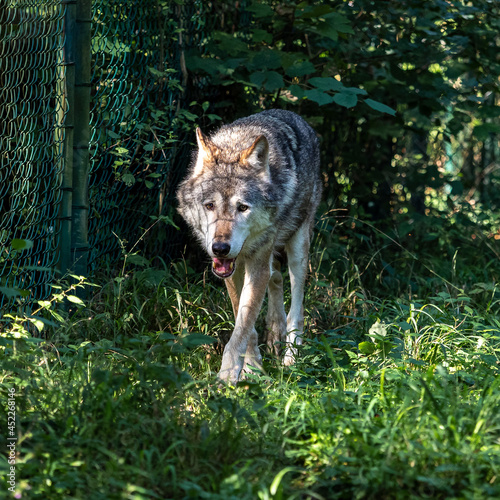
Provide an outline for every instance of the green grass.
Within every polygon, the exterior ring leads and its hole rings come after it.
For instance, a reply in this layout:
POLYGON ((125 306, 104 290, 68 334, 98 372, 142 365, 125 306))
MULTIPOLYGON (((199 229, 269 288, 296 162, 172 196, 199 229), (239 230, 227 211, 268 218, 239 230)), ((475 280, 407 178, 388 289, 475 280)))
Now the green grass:
MULTIPOLYGON (((158 269, 143 265, 123 272, 115 279, 98 278, 103 285, 83 304, 72 298, 77 311, 55 319, 35 336, 22 318, 6 326, 0 339, 2 420, 1 434, 5 434, 8 389, 16 388, 17 435, 16 494, 20 498, 93 499, 207 498, 211 499, 492 498, 500 497, 500 333, 499 294, 494 285, 482 283, 462 288, 447 279, 420 281, 418 295, 400 293, 381 299, 368 292, 362 277, 364 271, 344 254, 331 271, 342 278, 334 285, 330 275, 311 274, 306 301, 309 334, 295 366, 283 369, 275 358, 265 357, 265 374, 254 374, 235 388, 220 388, 215 378, 221 357, 221 339, 226 339, 232 328, 231 308, 222 285, 207 274, 195 275, 183 261, 158 269)), ((50 304, 44 302, 39 317, 50 317, 50 304)), ((3 453, 0 462, 4 479, 8 464, 3 453)), ((316 269, 323 269, 323 261, 314 263, 316 269)))

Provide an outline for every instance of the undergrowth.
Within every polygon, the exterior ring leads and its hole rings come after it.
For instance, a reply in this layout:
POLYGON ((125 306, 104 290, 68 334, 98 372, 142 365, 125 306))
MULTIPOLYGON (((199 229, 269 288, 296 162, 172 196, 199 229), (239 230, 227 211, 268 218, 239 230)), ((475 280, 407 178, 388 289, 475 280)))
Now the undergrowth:
MULTIPOLYGON (((264 359, 265 373, 253 373, 235 388, 220 387, 215 377, 220 363, 222 347, 233 327, 231 308, 222 284, 207 273, 196 274, 184 260, 154 268, 143 258, 132 258, 116 277, 98 278, 99 287, 90 287, 87 299, 75 295, 76 288, 89 284, 82 278, 76 285, 56 289, 52 301, 42 302, 35 318, 19 315, 6 318, 0 340, 2 413, 12 387, 16 392, 16 487, 10 492, 5 478, 5 490, 15 498, 135 499, 170 498, 248 499, 421 498, 493 498, 500 495, 499 475, 500 461, 500 350, 500 296, 494 282, 459 280, 463 269, 456 258, 447 276, 430 261, 414 262, 410 255, 402 267, 413 265, 420 282, 416 292, 404 284, 396 295, 384 294, 380 291, 395 281, 384 281, 383 251, 356 260, 350 256, 349 246, 329 234, 328 253, 316 242, 306 297, 307 339, 294 366, 286 369, 268 353, 264 359), (57 301, 67 304, 65 308, 52 308, 57 301), (370 272, 374 276, 368 288, 366 279, 370 272), (422 269, 431 268, 425 280, 422 269)), ((10 469, 4 454, 0 460, 3 473, 10 469)), ((400 272, 392 262, 395 277, 400 272)))

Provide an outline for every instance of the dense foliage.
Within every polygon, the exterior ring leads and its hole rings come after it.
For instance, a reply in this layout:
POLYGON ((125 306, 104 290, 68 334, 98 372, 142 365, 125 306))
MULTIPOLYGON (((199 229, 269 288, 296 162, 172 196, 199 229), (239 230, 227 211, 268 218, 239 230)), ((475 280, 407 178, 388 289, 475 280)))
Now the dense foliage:
MULTIPOLYGON (((226 121, 265 108, 280 106, 297 111, 311 121, 322 140, 322 158, 325 186, 323 213, 327 213, 328 224, 343 222, 342 231, 362 265, 368 263, 376 250, 385 263, 390 287, 416 285, 406 278, 415 264, 412 256, 432 267, 434 257, 451 262, 458 247, 468 257, 485 256, 484 266, 499 254, 491 239, 497 231, 499 133, 500 129, 498 99, 500 64, 498 60, 500 9, 496 2, 423 2, 419 0, 385 1, 354 0, 321 2, 254 2, 241 12, 222 2, 213 7, 221 23, 202 55, 195 51, 187 55, 187 66, 193 76, 202 75, 219 89, 219 100, 213 99, 217 111, 226 121), (387 236, 381 240, 367 223, 375 223, 387 236)), ((333 261, 339 255, 329 241, 326 245, 333 261)), ((418 272, 429 275, 422 266, 418 272)), ((471 280, 486 278, 472 275, 471 280)))
MULTIPOLYGON (((3 316, 0 340, 1 433, 15 434, 15 498, 136 499, 171 498, 239 499, 450 498, 499 498, 500 296, 497 284, 500 273, 498 167, 499 5, 493 1, 260 1, 211 3, 211 18, 219 23, 203 49, 183 52, 184 85, 202 85, 204 96, 178 112, 184 130, 199 122, 209 131, 218 115, 225 121, 269 107, 286 107, 305 115, 321 136, 325 196, 315 233, 306 298, 307 339, 296 365, 286 369, 269 353, 264 358, 265 373, 252 375, 236 388, 221 388, 215 378, 224 342, 232 328, 231 306, 222 286, 194 260, 178 260, 158 266, 162 256, 149 260, 135 252, 139 242, 122 242, 123 258, 120 268, 94 278, 100 287, 85 299, 75 293, 90 285, 85 277, 55 287, 51 300, 41 301, 31 313, 21 311, 3 316), (7 426, 7 401, 15 388, 15 420, 7 426)), ((9 464, 2 453, 0 467, 7 492, 9 464)), ((22 253, 30 245, 15 240, 16 249, 22 253)), ((182 25, 170 34, 177 38, 182 25)))
MULTIPOLYGON (((194 74, 205 73, 213 84, 221 86, 225 100, 215 104, 226 120, 266 107, 287 106, 310 118, 323 140, 323 152, 330 198, 339 197, 342 204, 363 203, 365 207, 377 194, 377 216, 388 216, 395 210, 388 205, 392 198, 404 206, 403 199, 424 198, 426 187, 441 188, 448 183, 454 196, 473 186, 480 172, 472 157, 463 165, 465 158, 446 158, 449 152, 465 156, 475 153, 495 154, 494 134, 499 132, 497 104, 500 66, 497 56, 500 7, 493 2, 423 2, 419 0, 381 1, 356 0, 348 2, 255 2, 239 14, 223 2, 214 7, 221 22, 221 30, 214 32, 205 55, 200 56, 195 50, 187 57, 187 67, 194 74), (339 184, 349 186, 349 196, 339 184), (392 195, 381 200, 384 194, 392 195)), ((480 202, 496 196, 496 189, 491 184, 478 195, 480 202)), ((414 200, 413 205, 418 211, 426 199, 414 200)))

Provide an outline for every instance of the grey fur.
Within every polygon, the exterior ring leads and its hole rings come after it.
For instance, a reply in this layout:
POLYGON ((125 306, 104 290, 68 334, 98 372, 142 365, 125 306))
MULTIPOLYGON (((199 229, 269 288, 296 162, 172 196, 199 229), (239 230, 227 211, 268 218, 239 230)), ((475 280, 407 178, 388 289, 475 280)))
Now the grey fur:
MULTIPOLYGON (((226 347, 219 377, 226 381, 236 382, 242 369, 251 364, 259 366, 260 362, 254 327, 255 308, 260 309, 264 290, 269 280, 270 308, 267 319, 271 332, 269 346, 277 352, 279 343, 284 340, 288 328, 287 343, 299 344, 303 326, 302 306, 303 286, 307 265, 307 253, 316 210, 321 196, 321 185, 319 169, 319 143, 313 129, 296 113, 280 110, 267 110, 223 126, 208 138, 198 130, 198 150, 187 176, 178 188, 179 211, 213 260, 214 272, 219 276, 228 278, 227 282, 236 318, 235 330, 232 338, 226 347), (284 251, 292 256, 293 263, 289 263, 292 279, 292 308, 285 328, 283 306, 278 304, 283 293, 277 263, 273 261, 273 255, 284 251), (246 305, 252 313, 247 318, 242 310, 246 305), (298 334, 290 334, 291 326, 298 334), (296 299, 294 304, 294 286, 296 299)), ((284 361, 290 365, 297 351, 289 344, 284 361)))

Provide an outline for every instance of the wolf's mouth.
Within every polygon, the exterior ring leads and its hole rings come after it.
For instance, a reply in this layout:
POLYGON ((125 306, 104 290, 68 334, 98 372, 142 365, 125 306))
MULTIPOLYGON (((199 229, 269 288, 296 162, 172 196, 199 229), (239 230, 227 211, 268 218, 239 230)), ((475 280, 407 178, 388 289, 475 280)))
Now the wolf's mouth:
POLYGON ((213 258, 212 269, 215 275, 219 277, 224 279, 230 277, 233 273, 235 269, 235 258, 229 259, 213 258))

